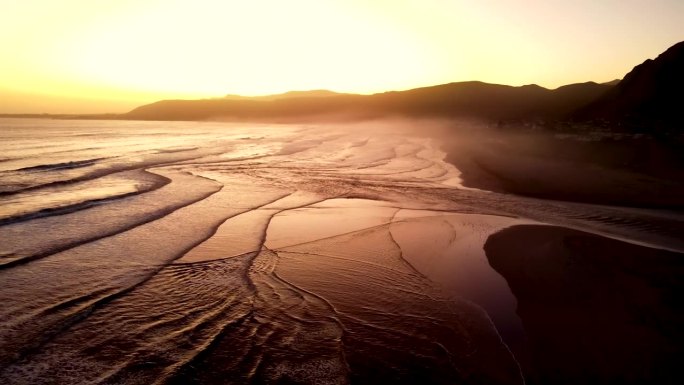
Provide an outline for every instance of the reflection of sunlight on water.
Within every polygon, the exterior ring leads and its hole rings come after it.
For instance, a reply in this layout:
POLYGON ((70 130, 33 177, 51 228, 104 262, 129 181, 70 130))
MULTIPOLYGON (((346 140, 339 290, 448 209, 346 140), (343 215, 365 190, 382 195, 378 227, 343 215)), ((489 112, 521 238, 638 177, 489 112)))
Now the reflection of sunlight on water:
POLYGON ((108 176, 91 181, 73 184, 66 187, 58 188, 33 190, 15 195, 0 197, 0 219, 4 219, 47 209, 56 209, 84 202, 109 198, 136 192, 152 185, 152 180, 143 180, 127 179, 122 177, 108 176))
POLYGON ((220 155, 220 159, 231 160, 236 160, 254 158, 274 154, 280 149, 280 145, 273 143, 246 143, 232 148, 227 152, 220 155))
POLYGON ((522 325, 516 314, 516 300, 504 279, 490 267, 483 249, 485 242, 490 235, 504 228, 518 224, 537 223, 529 220, 485 215, 449 213, 419 210, 401 210, 397 214, 391 228, 391 234, 402 250, 404 258, 412 264, 416 269, 452 292, 481 306, 485 309, 501 333, 505 341, 523 335, 522 325))
POLYGON ((276 215, 269 226, 269 233, 265 245, 272 249, 277 249, 340 235, 389 223, 390 219, 397 210, 380 202, 356 199, 331 199, 319 204, 304 208, 292 210, 276 215))

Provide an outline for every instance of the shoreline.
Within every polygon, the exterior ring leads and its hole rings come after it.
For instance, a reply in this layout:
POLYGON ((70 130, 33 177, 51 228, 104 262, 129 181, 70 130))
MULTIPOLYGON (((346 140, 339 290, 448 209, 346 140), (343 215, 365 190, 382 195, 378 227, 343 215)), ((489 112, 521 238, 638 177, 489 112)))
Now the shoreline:
POLYGON ((611 141, 582 142, 577 140, 555 138, 552 133, 499 132, 485 133, 471 132, 456 133, 441 138, 442 150, 447 154, 444 161, 453 165, 460 171, 464 186, 496 192, 546 199, 617 206, 664 209, 684 211, 684 170, 672 161, 672 150, 653 140, 611 141), (644 164, 630 164, 640 161, 644 164))

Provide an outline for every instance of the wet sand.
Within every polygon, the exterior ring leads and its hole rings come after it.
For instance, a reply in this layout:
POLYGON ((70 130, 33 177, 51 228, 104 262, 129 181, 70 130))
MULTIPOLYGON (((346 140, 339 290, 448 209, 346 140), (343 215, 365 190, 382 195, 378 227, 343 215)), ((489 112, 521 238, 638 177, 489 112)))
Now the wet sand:
MULTIPOLYGON (((372 122, 362 126, 230 125, 222 123, 108 122, 42 122, 41 135, 54 137, 48 143, 32 139, 33 122, 25 121, 0 133, 9 158, 0 164, 0 174, 14 209, 39 210, 40 216, 25 215, 0 226, 0 379, 3 383, 204 384, 243 383, 424 383, 513 384, 532 383, 556 362, 536 362, 531 337, 552 340, 554 349, 580 351, 557 330, 528 331, 529 315, 520 311, 527 298, 492 252, 527 252, 562 263, 565 248, 550 247, 545 229, 556 225, 564 234, 573 228, 591 232, 590 251, 609 249, 592 240, 610 237, 654 248, 684 250, 684 218, 675 212, 545 200, 462 187, 460 171, 446 162, 437 142, 421 133, 398 131, 395 123, 372 122), (114 189, 111 197, 63 195, 81 181, 91 186, 123 172, 125 186, 136 186, 134 193, 122 196, 114 189), (70 204, 72 211, 46 211, 40 196, 54 194, 54 205, 70 204), (497 240, 519 226, 537 226, 520 238, 497 240), (166 180, 165 184, 146 185, 145 180, 166 180)), ((633 256, 638 270, 660 272, 649 261, 662 259, 656 251, 633 256)), ((654 297, 647 288, 626 294, 633 303, 646 306, 654 297)), ((676 321, 678 309, 662 301, 662 323, 676 321)), ((555 281, 556 271, 537 261, 542 279, 555 281)), ((603 341, 590 342, 581 349, 604 349, 603 341)), ((633 319, 616 317, 611 319, 629 329, 633 319)), ((587 286, 589 294, 600 295, 603 285, 587 286)), ((680 271, 675 259, 664 257, 672 271, 680 271)), ((625 365, 628 357, 612 356, 625 365)), ((621 247, 632 256, 632 245, 621 247)), ((679 274, 665 277, 677 283, 679 274)), ((567 378, 583 378, 578 371, 567 378)), ((611 260, 604 265, 623 266, 611 260)))
MULTIPOLYGON (((520 316, 525 335, 523 344, 511 344, 530 384, 609 383, 613 384, 680 383, 684 380, 677 364, 684 353, 684 335, 677 329, 684 319, 684 309, 676 299, 684 293, 684 254, 661 249, 682 250, 681 246, 669 247, 662 243, 647 243, 645 248, 631 236, 616 236, 600 232, 588 233, 582 226, 571 226, 566 222, 564 227, 535 224, 513 225, 488 237, 484 247, 491 266, 504 277, 517 301, 516 314, 520 316)), ((442 141, 448 160, 461 171, 464 185, 498 192, 558 201, 584 202, 597 207, 596 218, 612 222, 627 220, 600 213, 600 205, 612 205, 657 208, 674 217, 680 217, 684 202, 683 170, 671 149, 647 139, 606 140, 586 142, 555 138, 550 134, 523 132, 497 132, 485 131, 442 141)), ((661 228, 676 234, 684 234, 681 221, 663 221, 642 217, 644 227, 661 228)))
POLYGON ((446 160, 456 166, 462 173, 464 185, 487 190, 546 199, 626 206, 684 209, 684 161, 679 150, 670 147, 653 139, 587 139, 583 137, 563 138, 550 133, 485 129, 461 133, 455 128, 456 135, 451 135, 443 127, 437 134, 447 155, 446 160))
MULTIPOLYGON (((130 130, 124 123, 112 130, 110 122, 93 129, 113 142, 134 145, 99 148, 79 138, 90 131, 57 129, 53 147, 31 141, 31 135, 5 141, 13 147, 3 173, 15 211, 25 207, 29 214, 0 225, 1 248, 0 377, 4 383, 237 383, 417 383, 523 383, 523 373, 497 327, 514 319, 511 294, 507 294, 502 315, 492 322, 495 306, 478 302, 479 285, 452 287, 430 267, 447 263, 452 232, 459 232, 460 261, 451 261, 451 272, 470 267, 494 293, 508 290, 494 271, 487 267, 481 247, 487 234, 502 228, 512 218, 473 217, 473 223, 490 224, 473 238, 460 236, 471 231, 464 215, 488 211, 451 201, 449 194, 458 190, 458 174, 428 138, 386 135, 362 130, 291 126, 242 127, 196 124, 180 148, 177 130, 145 123, 130 130), (95 186, 122 171, 135 191, 122 197, 114 188, 84 199, 69 212, 44 211, 45 205, 58 207, 79 198, 79 182, 95 186), (444 221, 454 224, 454 230, 438 234, 426 232, 417 239, 411 233, 444 221), (149 188, 142 182, 151 175, 168 183, 149 188), (438 241, 423 258, 422 239, 438 241), (46 202, 39 197, 45 195, 61 198, 46 202), (43 147, 44 159, 33 158, 43 147), (45 215, 31 216, 31 209, 45 215)), ((7 130, 6 135, 20 135, 22 131, 7 130)))
POLYGON ((521 317, 529 342, 528 384, 604 383, 617 384, 680 384, 684 379, 680 366, 684 350, 684 334, 680 328, 684 319, 684 308, 680 300, 684 292, 684 254, 638 246, 580 231, 560 227, 537 225, 517 225, 490 236, 484 247, 490 264, 506 279, 518 301, 517 314, 521 317))

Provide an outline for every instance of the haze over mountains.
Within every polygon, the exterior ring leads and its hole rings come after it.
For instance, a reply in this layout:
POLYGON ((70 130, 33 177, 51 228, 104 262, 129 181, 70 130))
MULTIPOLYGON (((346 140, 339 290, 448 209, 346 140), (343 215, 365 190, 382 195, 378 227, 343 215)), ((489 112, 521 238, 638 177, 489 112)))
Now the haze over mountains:
POLYGON ((219 99, 197 100, 165 100, 139 107, 120 117, 128 119, 157 120, 199 120, 216 119, 246 121, 279 121, 288 122, 314 119, 329 120, 350 120, 376 118, 385 116, 459 118, 477 118, 495 121, 539 120, 546 121, 610 121, 626 126, 647 125, 667 130, 678 129, 682 120, 682 104, 681 91, 684 87, 684 42, 680 42, 653 60, 649 59, 637 66, 621 80, 600 84, 593 82, 571 84, 551 90, 535 85, 515 87, 475 81, 452 83, 403 91, 394 91, 370 95, 340 94, 324 90, 287 92, 283 94, 258 97, 246 97, 231 95, 219 99))
POLYGON ((238 97, 231 95, 221 99, 195 100, 166 100, 139 107, 123 116, 131 119, 156 120, 193 120, 216 119, 255 120, 282 120, 286 121, 316 118, 337 120, 342 119, 367 119, 393 115, 411 117, 465 117, 498 119, 547 118, 559 118, 586 104, 586 100, 595 100, 612 86, 590 82, 570 85, 551 90, 535 85, 516 87, 472 81, 446 84, 403 91, 395 91, 370 95, 338 94, 328 91, 298 92, 262 97, 238 97))
POLYGON ((224 99, 233 100, 275 100, 296 98, 307 97, 326 97, 343 95, 344 94, 322 89, 320 90, 298 91, 289 91, 284 93, 278 94, 258 96, 248 96, 232 94, 228 94, 224 96, 224 99))

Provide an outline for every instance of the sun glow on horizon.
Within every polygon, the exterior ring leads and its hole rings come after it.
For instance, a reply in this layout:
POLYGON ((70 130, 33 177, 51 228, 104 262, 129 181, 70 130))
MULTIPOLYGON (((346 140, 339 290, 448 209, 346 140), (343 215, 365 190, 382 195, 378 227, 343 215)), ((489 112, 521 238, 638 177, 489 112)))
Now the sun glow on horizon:
POLYGON ((113 84, 133 89, 138 88, 171 92, 182 90, 207 95, 221 95, 229 92, 248 95, 256 95, 295 89, 324 88, 370 92, 385 88, 400 87, 407 81, 419 84, 425 80, 423 73, 434 73, 440 70, 430 59, 432 55, 417 41, 403 31, 379 25, 377 20, 364 19, 332 4, 312 0, 292 9, 290 2, 251 1, 238 4, 218 2, 211 13, 190 3, 172 3, 163 8, 163 13, 147 12, 130 17, 125 24, 100 25, 93 35, 85 37, 76 50, 84 46, 86 54, 73 53, 79 59, 73 66, 75 73, 93 80, 105 79, 113 84), (287 15, 293 10, 307 9, 308 14, 287 15))
POLYGON ((112 103, 121 111, 140 102, 168 98, 197 98, 221 96, 225 94, 260 95, 296 90, 328 89, 340 92, 370 93, 470 80, 516 85, 536 83, 549 87, 580 81, 607 81, 621 76, 634 65, 663 50, 684 36, 684 28, 677 23, 677 11, 684 12, 684 4, 663 0, 647 2, 652 12, 644 14, 641 6, 631 6, 610 24, 604 16, 615 10, 583 0, 584 10, 557 0, 525 5, 502 0, 464 1, 428 0, 419 1, 305 0, 280 1, 158 0, 67 0, 56 2, 44 0, 0 1, 0 36, 1 40, 0 85, 8 95, 31 94, 112 103), (639 30, 639 24, 659 27, 651 35, 639 30))

